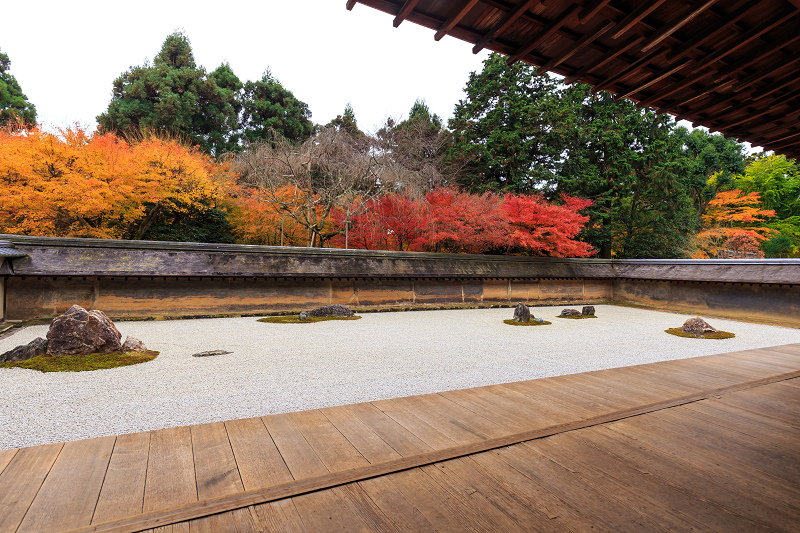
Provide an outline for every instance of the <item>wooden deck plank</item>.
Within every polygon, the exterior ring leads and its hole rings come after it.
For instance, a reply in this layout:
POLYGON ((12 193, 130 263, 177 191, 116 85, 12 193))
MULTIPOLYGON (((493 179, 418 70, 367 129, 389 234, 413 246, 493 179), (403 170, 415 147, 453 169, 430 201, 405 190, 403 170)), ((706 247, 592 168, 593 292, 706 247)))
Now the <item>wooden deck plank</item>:
POLYGON ((794 450, 800 449, 800 430, 755 413, 733 407, 724 401, 714 400, 703 401, 685 405, 680 408, 688 415, 710 423, 717 424, 749 435, 756 438, 762 438, 768 434, 772 440, 776 438, 787 444, 792 446, 794 450))
POLYGON ((0 533, 13 532, 17 530, 63 447, 63 443, 58 443, 20 449, 14 456, 0 475, 0 510, 0 533))
POLYGON ((358 505, 351 490, 359 490, 357 485, 349 485, 345 487, 338 487, 292 498, 305 527, 310 531, 397 531, 394 527, 379 510, 372 505, 358 505))
POLYGON ((290 415, 296 426, 311 446, 330 472, 336 472, 370 464, 358 451, 336 428, 320 410, 312 410, 294 413, 290 415))
POLYGON ((117 437, 94 514, 91 523, 98 523, 142 513, 150 442, 150 432, 121 435, 117 437))
POLYGON ((143 508, 144 512, 154 511, 197 501, 197 490, 190 427, 179 427, 159 430, 151 432, 150 449, 143 508))
POLYGON ((400 454, 352 413, 347 406, 325 408, 320 410, 335 427, 370 464, 400 458, 400 454))
POLYGON ((239 473, 225 426, 221 421, 216 423, 204 424, 191 426, 191 431, 198 499, 202 500, 229 495, 244 491, 244 487, 239 473))
POLYGON ((396 527, 399 531, 428 532, 432 533, 438 531, 417 507, 413 505, 387 476, 360 481, 358 484, 364 492, 396 527))
POLYGON ((394 400, 383 400, 372 402, 372 404, 432 449, 437 450, 452 447, 456 442, 401 406, 394 400))
POLYGON ((190 533, 218 533, 222 532, 239 533, 261 533, 263 530, 256 523, 252 516, 249 508, 243 508, 224 513, 209 516, 204 518, 193 520, 189 523, 189 529, 190 533))
POLYGON ((0 450, 0 475, 3 471, 13 458, 20 449, 15 448, 10 449, 0 450))
POLYGON ((614 529, 622 531, 626 530, 653 531, 658 529, 653 521, 630 508, 628 504, 620 500, 617 494, 607 494, 602 490, 587 484, 585 479, 568 470, 536 450, 534 445, 521 444, 498 450, 499 454, 506 459, 513 462, 513 466, 536 481, 546 489, 590 516, 607 524, 614 529))
POLYGON ((286 499, 254 506, 255 513, 263 530, 269 532, 294 533, 306 533, 307 531, 292 499, 286 499))
POLYGON ((617 457, 639 471, 665 480, 672 485, 679 487, 691 496, 701 501, 709 501, 731 513, 757 523, 762 527, 776 528, 780 523, 786 524, 790 522, 794 514, 787 512, 783 505, 777 505, 768 500, 759 499, 753 491, 748 489, 746 480, 738 480, 731 483, 712 472, 696 468, 692 462, 670 454, 661 448, 618 432, 607 425, 584 429, 579 436, 582 440, 610 455, 617 457))
POLYGON ((498 405, 496 396, 492 397, 487 390, 479 389, 467 389, 441 392, 440 395, 457 404, 471 411, 500 425, 510 432, 520 432, 530 429, 535 426, 525 416, 527 411, 521 406, 498 405))
POLYGON ((349 410, 363 423, 401 456, 410 456, 430 451, 434 449, 419 438, 384 412, 371 403, 364 403, 348 406, 349 410))
POLYGON ((291 416, 287 415, 270 415, 261 418, 267 428, 285 463, 294 479, 302 479, 328 473, 328 469, 297 427, 291 416))
POLYGON ((32 532, 43 533, 51 531, 60 531, 90 524, 101 489, 116 438, 112 436, 69 442, 65 443, 59 455, 45 479, 19 527, 20 532, 32 532))
POLYGON ((760 395, 754 394, 746 397, 738 395, 728 395, 725 399, 726 404, 734 408, 749 412, 765 418, 779 421, 789 426, 800 427, 800 413, 798 409, 774 398, 767 397, 760 395))
POLYGON ((577 441, 582 444, 579 455, 571 454, 567 457, 558 457, 568 465, 572 461, 577 462, 581 471, 593 470, 599 475, 606 477, 624 489, 631 488, 653 505, 658 506, 677 516, 682 516, 697 522, 703 527, 718 531, 735 531, 743 529, 750 531, 770 531, 766 526, 750 520, 746 517, 733 514, 716 503, 690 493, 681 486, 647 471, 642 470, 597 446, 589 440, 585 440, 582 433, 564 433, 547 440, 556 446, 556 450, 551 456, 556 456, 561 451, 557 448, 565 442, 577 441))
POLYGON ((430 394, 421 396, 401 398, 394 400, 396 404, 402 407, 440 432, 459 444, 466 444, 504 435, 510 433, 501 426, 465 408, 458 405, 438 394, 430 394))
MULTIPOLYGON (((717 495, 711 492, 711 486, 721 492, 720 486, 724 485, 727 492, 733 493, 731 500, 725 501, 724 506, 733 505, 732 509, 736 510, 741 509, 740 505, 749 505, 747 513, 759 512, 763 521, 770 515, 763 510, 768 508, 772 514, 779 508, 786 514, 789 507, 785 499, 783 490, 786 486, 780 479, 749 469, 743 469, 735 462, 720 455, 688 446, 682 442, 679 435, 664 435, 654 432, 651 426, 642 427, 641 417, 636 420, 629 419, 611 423, 598 428, 602 430, 613 431, 616 439, 623 435, 634 440, 636 446, 645 447, 650 455, 657 457, 672 469, 679 471, 683 469, 690 471, 693 478, 682 482, 689 487, 706 485, 706 489, 699 491, 698 496, 706 496, 716 501, 717 495)), ((767 522, 769 526, 774 527, 774 522, 767 522)))
POLYGON ((243 485, 246 490, 253 490, 291 481, 293 478, 264 423, 260 418, 249 418, 224 422, 225 426, 243 485))

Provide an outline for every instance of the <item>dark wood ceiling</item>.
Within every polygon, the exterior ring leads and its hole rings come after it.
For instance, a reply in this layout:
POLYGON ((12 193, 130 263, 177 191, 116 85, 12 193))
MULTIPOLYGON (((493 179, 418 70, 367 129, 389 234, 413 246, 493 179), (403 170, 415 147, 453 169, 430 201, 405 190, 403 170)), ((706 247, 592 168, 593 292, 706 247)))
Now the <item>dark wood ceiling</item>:
POLYGON ((447 35, 472 43, 474 53, 486 48, 507 55, 509 63, 520 60, 566 77, 567 83, 578 81, 652 107, 692 123, 800 160, 800 0, 470 0, 347 0, 348 9, 359 3, 393 15, 395 28, 406 20, 433 29, 436 41, 447 35))

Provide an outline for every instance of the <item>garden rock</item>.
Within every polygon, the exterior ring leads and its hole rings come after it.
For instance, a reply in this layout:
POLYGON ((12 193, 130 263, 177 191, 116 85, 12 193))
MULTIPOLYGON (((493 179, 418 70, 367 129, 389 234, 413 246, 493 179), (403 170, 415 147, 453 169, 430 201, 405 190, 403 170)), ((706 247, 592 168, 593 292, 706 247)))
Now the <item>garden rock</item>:
POLYGON ((121 350, 124 352, 146 352, 147 349, 143 342, 139 339, 131 336, 128 336, 122 346, 121 350))
POLYGON ((45 354, 47 350, 48 341, 40 337, 35 339, 26 345, 19 346, 11 350, 0 355, 0 362, 22 361, 30 359, 37 356, 45 354))
POLYGON ((687 319, 680 330, 684 333, 701 335, 708 333, 715 333, 718 331, 711 326, 704 320, 698 317, 687 319))
POLYGON ((595 314, 595 310, 594 306, 583 306, 581 314, 583 316, 594 316, 595 314))
POLYGON ((310 318, 318 318, 331 316, 344 317, 350 317, 354 316, 353 311, 343 305, 337 304, 330 305, 316 308, 309 311, 300 312, 299 319, 304 320, 310 318))
POLYGON ((568 309, 563 309, 560 314, 561 318, 562 317, 581 316, 581 312, 575 309, 574 309, 566 308, 568 309))
POLYGON ((51 355, 69 355, 118 352, 122 349, 121 335, 113 323, 103 312, 98 310, 88 311, 77 305, 73 305, 65 314, 57 317, 52 321, 47 335, 48 343, 47 353, 51 355))
POLYGON ((516 305, 513 316, 513 322, 529 322, 532 317, 528 306, 521 302, 516 305))
POLYGON ((234 352, 223 350, 208 350, 210 351, 205 351, 197 353, 192 354, 191 357, 205 357, 221 355, 230 354, 234 352))

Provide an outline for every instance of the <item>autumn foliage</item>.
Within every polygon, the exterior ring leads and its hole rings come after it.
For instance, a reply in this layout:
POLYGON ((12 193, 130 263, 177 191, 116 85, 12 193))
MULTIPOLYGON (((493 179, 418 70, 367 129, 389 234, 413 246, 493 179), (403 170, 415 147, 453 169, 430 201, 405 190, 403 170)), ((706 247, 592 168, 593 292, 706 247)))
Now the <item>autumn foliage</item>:
POLYGON ((214 167, 207 157, 177 142, 153 137, 131 144, 111 134, 93 135, 76 126, 53 134, 37 129, 0 131, 0 232, 31 235, 109 238, 140 238, 162 211, 178 212, 189 209, 201 210, 212 208, 221 197, 221 189, 211 178, 214 167))
POLYGON ((771 229, 760 225, 768 218, 775 216, 775 211, 761 209, 760 193, 756 192, 744 194, 739 188, 727 191, 719 192, 709 203, 702 219, 705 229, 696 236, 697 250, 694 255, 695 258, 717 257, 722 255, 742 257, 763 257, 759 244, 775 232, 771 229))
MULTIPOLYGON (((359 248, 460 253, 501 253, 569 257, 586 257, 595 253, 591 246, 575 239, 589 219, 578 212, 592 203, 590 201, 564 196, 561 206, 549 202, 539 195, 500 195, 491 193, 471 194, 450 188, 438 188, 421 197, 399 194, 392 194, 375 199, 366 213, 354 218, 349 238, 351 247, 359 248)), ((332 241, 334 245, 342 245, 340 236, 332 241)))

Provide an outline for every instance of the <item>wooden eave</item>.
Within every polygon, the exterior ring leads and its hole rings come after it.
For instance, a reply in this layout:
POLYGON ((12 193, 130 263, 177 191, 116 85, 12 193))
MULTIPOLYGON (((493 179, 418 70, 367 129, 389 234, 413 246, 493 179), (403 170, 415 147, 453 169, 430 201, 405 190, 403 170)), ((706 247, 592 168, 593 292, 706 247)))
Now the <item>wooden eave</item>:
POLYGON ((632 0, 428 0, 348 0, 348 10, 359 3, 393 15, 395 27, 406 20, 434 30, 436 41, 447 35, 472 43, 474 53, 486 48, 507 55, 509 62, 520 60, 566 77, 567 82, 579 81, 683 119, 792 158, 800 159, 800 0, 651 0, 645 3, 632 0))

